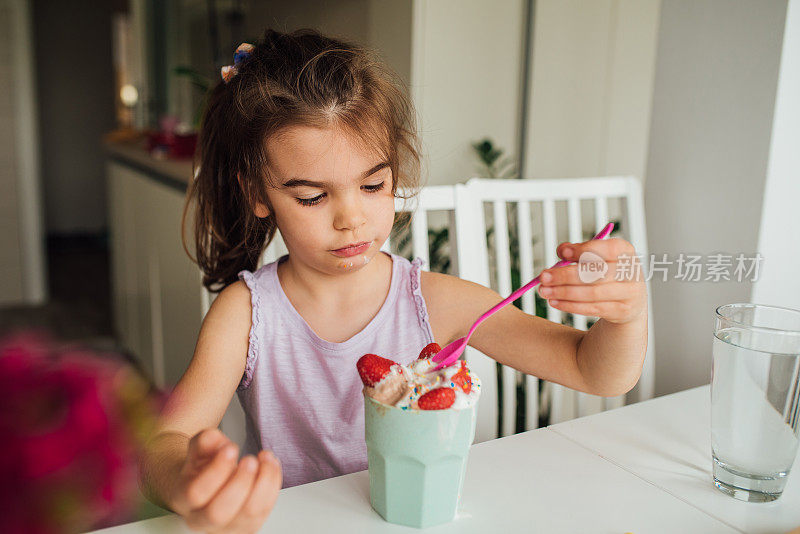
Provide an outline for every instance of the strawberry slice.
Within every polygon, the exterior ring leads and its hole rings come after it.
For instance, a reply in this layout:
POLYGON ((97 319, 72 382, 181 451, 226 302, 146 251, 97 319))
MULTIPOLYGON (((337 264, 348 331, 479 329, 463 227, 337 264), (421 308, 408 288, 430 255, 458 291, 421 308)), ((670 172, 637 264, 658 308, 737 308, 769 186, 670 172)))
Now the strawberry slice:
POLYGON ((424 410, 437 410, 446 409, 452 406, 455 401, 455 391, 449 387, 441 387, 427 392, 419 398, 417 402, 419 409, 424 410))
POLYGON ((456 386, 461 388, 466 394, 470 393, 471 389, 471 379, 469 375, 469 371, 464 360, 460 360, 461 369, 455 374, 453 376, 451 380, 456 386))
POLYGON ((425 359, 429 358, 433 356, 442 350, 438 344, 434 342, 427 345, 423 348, 419 355, 418 359, 425 359))
POLYGON ((374 354, 365 354, 356 362, 357 369, 362 381, 365 386, 373 386, 379 382, 389 373, 391 368, 396 362, 379 356, 374 354))

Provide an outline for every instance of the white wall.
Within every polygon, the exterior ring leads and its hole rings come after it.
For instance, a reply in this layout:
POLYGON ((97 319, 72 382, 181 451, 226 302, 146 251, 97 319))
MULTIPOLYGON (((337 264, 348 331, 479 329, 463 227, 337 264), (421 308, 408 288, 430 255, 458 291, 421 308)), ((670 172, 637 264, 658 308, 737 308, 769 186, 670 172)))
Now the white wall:
POLYGON ((534 21, 533 61, 530 88, 529 133, 526 150, 526 177, 549 178, 615 175, 633 175, 644 180, 648 142, 660 0, 537 0, 534 21))
POLYGON ((758 279, 753 285, 751 302, 783 306, 800 310, 800 214, 797 204, 800 199, 800 132, 800 0, 789 0, 786 21, 774 115, 767 175, 758 241, 758 251, 764 258, 763 268, 758 279))
POLYGON ((290 31, 305 27, 317 29, 323 33, 344 38, 376 49, 387 63, 407 85, 410 79, 411 59, 412 10, 414 2, 410 0, 389 1, 381 0, 342 0, 330 3, 321 3, 310 0, 304 2, 290 1, 252 4, 248 13, 246 33, 260 38, 267 27, 280 31, 290 31))
MULTIPOLYGON (((368 38, 368 0, 341 0, 321 2, 314 0, 284 0, 271 2, 251 2, 249 11, 245 21, 247 35, 262 36, 264 29, 269 28, 284 32, 302 28, 315 28, 323 33, 350 39, 360 43, 366 43, 368 38)), ((230 53, 232 59, 233 49, 230 53)))
POLYGON ((408 85, 411 75, 412 47, 412 27, 413 5, 412 1, 399 1, 369 0, 367 5, 368 9, 368 33, 366 44, 379 51, 384 60, 399 76, 408 85))
POLYGON ((516 151, 519 110, 520 75, 522 62, 523 12, 524 0, 489 2, 481 0, 403 0, 392 2, 377 0, 355 0, 321 3, 306 0, 254 5, 249 17, 250 31, 267 26, 286 31, 306 26, 316 28, 323 32, 348 38, 378 49, 392 68, 408 83, 419 117, 419 129, 424 151, 424 172, 429 184, 457 183, 475 175, 477 162, 470 144, 489 135, 510 154, 516 151))
MULTIPOLYGON (((670 254, 752 253, 756 252, 786 5, 786 0, 739 0, 663 0, 661 12, 645 198, 650 252, 670 254)), ((656 346, 656 394, 665 394, 709 382, 710 375, 711 343, 714 308, 720 304, 749 300, 751 284, 746 282, 687 282, 672 279, 662 283, 658 277, 651 280, 656 346)))
POLYGON ((379 0, 342 0, 322 3, 311 0, 262 3, 255 2, 249 8, 246 24, 246 34, 260 38, 267 27, 284 32, 302 28, 314 28, 325 34, 345 38, 377 50, 389 66, 393 68, 405 83, 409 83, 411 64, 412 0, 391 1, 379 0))
POLYGON ((481 0, 414 0, 411 90, 420 118, 420 131, 426 151, 427 184, 449 184, 463 181, 476 174, 477 160, 470 144, 488 136, 508 154, 515 154, 519 119, 524 22, 524 0, 489 2, 481 0))
MULTIPOLYGON (((320 3, 303 0, 253 4, 247 18, 248 34, 260 34, 265 26, 286 31, 306 26, 359 41, 378 49, 410 87, 420 120, 420 132, 425 152, 425 171, 429 184, 457 183, 475 174, 478 165, 470 144, 488 136, 509 155, 516 155, 520 124, 525 0, 490 2, 483 0, 344 0, 320 3)), ((536 0, 535 22, 526 157, 530 163, 526 177, 555 177, 630 174, 643 178, 647 151, 660 0, 536 0)))

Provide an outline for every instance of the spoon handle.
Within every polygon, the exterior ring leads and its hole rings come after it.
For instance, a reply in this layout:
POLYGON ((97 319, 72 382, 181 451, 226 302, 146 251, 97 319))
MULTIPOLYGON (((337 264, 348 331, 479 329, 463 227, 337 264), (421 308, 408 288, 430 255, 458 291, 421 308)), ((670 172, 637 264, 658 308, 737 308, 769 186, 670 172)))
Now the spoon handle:
MULTIPOLYGON (((446 359, 438 364, 437 368, 445 367, 452 364, 459 358, 472 334, 481 323, 500 309, 516 299, 530 289, 538 284, 540 280, 540 276, 537 277, 513 292, 507 297, 483 314, 474 322, 464 340, 464 346, 459 350, 455 351, 446 359)), ((608 223, 592 240, 603 239, 610 234, 614 227, 614 223, 608 223)), ((561 260, 550 268, 555 268, 575 262, 568 260, 561 260)))
MULTIPOLYGON (((509 303, 514 301, 527 291, 539 283, 541 277, 539 275, 523 286, 514 291, 508 297, 504 299, 482 315, 479 318, 472 326, 466 337, 469 338, 477 327, 487 318, 509 303)), ((614 224, 609 222, 593 239, 603 239, 612 231, 614 224)), ((554 268, 569 264, 574 262, 567 260, 561 260, 550 268, 554 268)))

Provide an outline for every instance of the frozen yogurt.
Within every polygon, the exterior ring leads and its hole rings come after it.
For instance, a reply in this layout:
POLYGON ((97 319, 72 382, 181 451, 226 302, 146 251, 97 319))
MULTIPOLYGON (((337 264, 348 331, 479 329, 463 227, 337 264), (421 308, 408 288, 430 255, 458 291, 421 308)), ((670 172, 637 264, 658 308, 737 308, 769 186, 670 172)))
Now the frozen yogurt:
POLYGON ((450 366, 439 370, 434 370, 437 364, 431 358, 441 349, 437 343, 431 343, 422 349, 418 358, 409 364, 404 365, 375 354, 366 354, 357 361, 357 369, 364 385, 364 394, 381 403, 406 410, 413 409, 425 410, 462 409, 471 407, 476 403, 480 393, 480 379, 470 371, 465 361, 461 360, 450 366))

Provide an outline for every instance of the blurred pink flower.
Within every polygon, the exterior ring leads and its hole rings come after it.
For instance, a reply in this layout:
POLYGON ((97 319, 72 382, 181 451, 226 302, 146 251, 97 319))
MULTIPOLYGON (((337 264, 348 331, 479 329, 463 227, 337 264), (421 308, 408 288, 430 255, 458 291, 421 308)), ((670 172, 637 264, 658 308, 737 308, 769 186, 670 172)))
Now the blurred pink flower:
POLYGON ((84 349, 60 346, 43 336, 19 335, 0 342, 0 482, 0 533, 50 533, 77 532, 113 523, 117 519, 123 519, 136 502, 136 457, 160 404, 160 400, 150 395, 148 385, 116 355, 94 353, 84 349))

